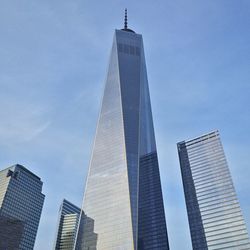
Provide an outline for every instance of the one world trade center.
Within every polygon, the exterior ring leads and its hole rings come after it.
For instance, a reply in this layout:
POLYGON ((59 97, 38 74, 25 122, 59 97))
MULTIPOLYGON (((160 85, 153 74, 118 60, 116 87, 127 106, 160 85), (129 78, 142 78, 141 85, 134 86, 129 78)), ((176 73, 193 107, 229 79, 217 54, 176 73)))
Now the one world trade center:
POLYGON ((151 108, 142 36, 127 27, 127 16, 125 13, 125 23, 123 29, 115 31, 100 113, 98 121, 86 184, 82 209, 81 221, 78 231, 75 249, 84 250, 168 250, 169 248, 160 177, 151 108))

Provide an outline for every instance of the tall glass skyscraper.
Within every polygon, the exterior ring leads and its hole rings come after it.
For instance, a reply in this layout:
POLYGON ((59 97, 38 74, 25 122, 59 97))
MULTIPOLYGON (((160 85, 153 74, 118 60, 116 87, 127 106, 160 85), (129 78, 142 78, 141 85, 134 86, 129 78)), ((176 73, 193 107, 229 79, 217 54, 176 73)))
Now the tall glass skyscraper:
POLYGON ((59 220, 56 239, 55 246, 55 250, 71 250, 74 248, 74 244, 76 236, 78 225, 80 213, 80 208, 79 208, 70 202, 65 199, 64 199, 60 207, 59 214, 59 220))
POLYGON ((190 140, 177 143, 181 169, 188 216, 193 248, 195 250, 216 250, 220 249, 241 250, 250 249, 250 241, 237 198, 226 160, 218 130, 190 140))
POLYGON ((127 28, 127 22, 126 17, 124 29, 115 31, 100 114, 98 122, 92 155, 85 191, 83 206, 83 212, 91 219, 85 221, 82 229, 78 235, 78 244, 77 249, 118 250, 169 250, 160 178, 151 109, 142 36, 127 28))
POLYGON ((9 249, 30 250, 34 249, 35 240, 45 197, 42 193, 42 183, 41 179, 22 165, 17 164, 1 171, 0 172, 0 232, 5 233, 0 235, 0 249, 9 249), (12 232, 12 235, 7 235, 6 231, 12 232), (16 247, 12 247, 14 243, 16 247))

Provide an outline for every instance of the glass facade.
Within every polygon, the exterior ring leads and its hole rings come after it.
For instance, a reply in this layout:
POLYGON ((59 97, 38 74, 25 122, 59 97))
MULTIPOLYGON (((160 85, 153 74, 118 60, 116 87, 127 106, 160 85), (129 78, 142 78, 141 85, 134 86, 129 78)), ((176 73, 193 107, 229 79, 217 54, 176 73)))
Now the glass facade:
POLYGON ((11 249, 15 250, 19 249, 19 245, 20 245, 23 232, 24 224, 21 220, 16 219, 0 215, 0 249, 6 250, 11 249))
POLYGON ((147 250, 169 250, 168 244, 167 233, 161 187, 150 102, 142 38, 142 36, 130 30, 115 30, 115 32, 102 103, 86 185, 83 206, 83 210, 88 219, 79 229, 77 240, 76 249, 91 250, 147 250))
POLYGON ((74 248, 74 244, 76 236, 78 225, 80 213, 80 208, 79 208, 70 202, 65 199, 64 199, 60 208, 59 213, 59 221, 58 225, 57 234, 55 245, 55 249, 58 250, 71 250, 74 248))
POLYGON ((224 249, 237 250, 250 249, 250 242, 245 223, 242 215, 233 184, 219 135, 218 130, 191 140, 181 142, 177 144, 181 169, 188 216, 193 248, 195 250, 207 249, 210 250, 224 249))
MULTIPOLYGON (((19 235, 18 250, 30 250, 34 249, 34 245, 45 196, 42 193, 42 186, 43 184, 40 178, 21 165, 17 164, 1 171, 0 172, 0 223, 0 233, 1 231, 1 227, 8 225, 13 234, 9 237, 9 244, 13 244, 14 240, 17 241, 16 237, 19 235), (8 218, 8 220, 2 220, 2 218, 8 218)), ((1 234, 0 239, 1 245, 4 241, 1 237, 5 236, 1 234)), ((8 244, 6 240, 4 244, 8 244)), ((12 249, 11 247, 6 249, 12 249)))

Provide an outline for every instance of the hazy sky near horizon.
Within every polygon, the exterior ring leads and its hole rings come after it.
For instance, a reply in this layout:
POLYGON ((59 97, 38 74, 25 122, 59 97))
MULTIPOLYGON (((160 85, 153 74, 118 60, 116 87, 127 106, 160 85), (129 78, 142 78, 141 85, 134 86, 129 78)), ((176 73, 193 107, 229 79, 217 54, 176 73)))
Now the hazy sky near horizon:
POLYGON ((170 246, 172 250, 192 249, 176 147, 177 142, 201 135, 215 129, 219 129, 233 179, 247 225, 250 231, 250 160, 250 0, 218 0, 200 1, 196 0, 156 1, 143 1, 47 0, 40 1, 16 0, 1 0, 0 17, 0 170, 16 163, 22 164, 40 177, 44 183, 43 192, 46 196, 36 241, 35 250, 43 250, 52 249, 55 238, 59 207, 64 197, 80 207, 87 172, 108 62, 114 31, 123 27, 124 8, 128 7, 128 24, 133 30, 143 35, 149 83, 158 151, 170 246))

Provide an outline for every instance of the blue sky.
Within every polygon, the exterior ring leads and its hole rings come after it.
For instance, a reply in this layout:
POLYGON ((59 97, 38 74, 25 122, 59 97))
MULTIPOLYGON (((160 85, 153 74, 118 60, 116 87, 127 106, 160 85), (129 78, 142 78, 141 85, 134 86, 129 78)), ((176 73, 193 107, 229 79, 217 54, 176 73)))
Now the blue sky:
POLYGON ((250 0, 214 0, 205 1, 189 0, 164 1, 160 0, 131 1, 113 0, 108 1, 82 0, 45 0, 41 1, 15 0, 1 0, 0 18, 0 168, 2 169, 16 163, 22 164, 41 177, 44 183, 43 191, 46 197, 36 242, 35 250, 52 249, 56 231, 58 211, 62 199, 67 198, 80 207, 94 135, 113 36, 115 28, 122 28, 124 7, 128 7, 129 27, 143 35, 159 159, 169 236, 171 249, 191 249, 191 245, 176 146, 177 142, 197 136, 215 129, 219 129, 227 158, 246 222, 250 231, 250 200, 249 196, 250 156, 250 17, 250 0))

